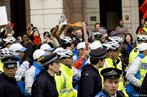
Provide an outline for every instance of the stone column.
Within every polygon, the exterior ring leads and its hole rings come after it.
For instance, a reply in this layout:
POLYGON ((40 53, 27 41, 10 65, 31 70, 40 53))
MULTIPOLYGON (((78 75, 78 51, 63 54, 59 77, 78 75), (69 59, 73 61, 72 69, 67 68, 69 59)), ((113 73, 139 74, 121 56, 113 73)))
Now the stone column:
POLYGON ((138 3, 139 5, 138 0, 122 0, 122 17, 124 21, 125 25, 125 26, 129 27, 129 31, 133 36, 134 39, 136 39, 136 31, 137 27, 139 24, 139 8, 138 3))
POLYGON ((84 12, 83 6, 83 2, 85 2, 85 0, 63 0, 64 14, 65 14, 67 18, 69 23, 74 23, 79 21, 83 21, 84 19, 84 14, 83 10, 84 12))
POLYGON ((84 3, 84 10, 85 8, 84 13, 84 15, 85 19, 84 17, 85 20, 88 24, 88 30, 93 30, 94 28, 94 24, 97 22, 101 23, 100 22, 100 9, 99 0, 84 0, 85 5, 84 3))

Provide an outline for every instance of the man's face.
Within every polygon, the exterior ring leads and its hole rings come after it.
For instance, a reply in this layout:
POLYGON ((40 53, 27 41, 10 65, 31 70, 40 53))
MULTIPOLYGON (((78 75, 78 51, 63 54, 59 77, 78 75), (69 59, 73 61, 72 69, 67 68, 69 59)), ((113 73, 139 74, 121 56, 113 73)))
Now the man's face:
POLYGON ((107 91, 109 95, 115 95, 117 91, 118 87, 119 79, 106 79, 104 82, 104 88, 106 91, 106 93, 107 91))
POLYGON ((55 62, 51 65, 50 65, 52 70, 54 73, 58 73, 60 71, 59 67, 60 69, 60 65, 59 62, 55 62))
POLYGON ((102 68, 104 65, 105 59, 101 59, 103 60, 99 60, 99 63, 100 67, 98 68, 102 68))
POLYGON ((114 50, 110 52, 112 54, 110 54, 112 59, 114 60, 118 59, 119 55, 119 50, 114 50))
POLYGON ((4 68, 4 74, 11 78, 14 78, 16 73, 17 67, 12 68, 8 68, 4 67, 3 70, 4 68))
POLYGON ((80 37, 81 39, 83 32, 82 34, 82 30, 77 30, 76 32, 78 37, 80 37))
POLYGON ((21 59, 25 58, 24 57, 24 52, 20 51, 17 51, 18 54, 21 59))
POLYGON ((73 65, 73 62, 72 57, 64 59, 66 60, 66 65, 71 66, 73 65))
POLYGON ((100 25, 98 24, 95 26, 95 30, 99 31, 100 27, 100 25))

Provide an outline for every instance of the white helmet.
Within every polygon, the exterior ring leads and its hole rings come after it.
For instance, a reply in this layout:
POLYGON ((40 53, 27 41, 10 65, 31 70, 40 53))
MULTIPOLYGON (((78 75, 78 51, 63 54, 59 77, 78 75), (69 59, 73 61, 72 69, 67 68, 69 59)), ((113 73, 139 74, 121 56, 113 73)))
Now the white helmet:
POLYGON ((12 51, 7 48, 3 48, 5 49, 0 49, 0 56, 1 58, 7 56, 11 56, 18 55, 18 53, 12 51))
POLYGON ((103 46, 106 47, 106 50, 114 50, 118 48, 119 48, 120 44, 119 46, 118 42, 107 42, 109 43, 104 43, 103 46))
POLYGON ((115 41, 119 43, 123 42, 123 38, 122 38, 118 36, 112 36, 114 37, 109 37, 110 40, 115 42, 115 41))
POLYGON ((142 41, 143 41, 147 40, 147 35, 137 35, 137 40, 142 41))
POLYGON ((57 54, 58 55, 60 56, 60 59, 64 58, 68 58, 72 57, 73 54, 71 50, 67 49, 65 49, 58 51, 57 54))
POLYGON ((101 47, 102 49, 103 45, 98 41, 96 41, 92 42, 89 46, 90 50, 94 50, 101 47))
POLYGON ((71 43, 72 43, 72 39, 70 37, 66 36, 65 37, 61 37, 61 40, 63 40, 64 44, 71 43))

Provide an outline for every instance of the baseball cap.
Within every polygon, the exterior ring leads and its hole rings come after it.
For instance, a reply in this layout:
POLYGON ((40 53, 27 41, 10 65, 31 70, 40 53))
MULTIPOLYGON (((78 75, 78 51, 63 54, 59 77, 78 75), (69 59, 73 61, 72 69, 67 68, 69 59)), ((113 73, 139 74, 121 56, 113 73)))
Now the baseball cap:
POLYGON ((85 49, 85 42, 80 42, 79 44, 78 42, 77 49, 83 49, 81 48, 85 49))
POLYGON ((23 52, 27 49, 20 44, 20 43, 15 43, 10 46, 10 50, 14 51, 12 52, 21 51, 23 52))
POLYGON ((47 56, 47 53, 45 51, 41 49, 39 49, 35 50, 35 52, 33 54, 33 59, 37 59, 42 56, 47 56))
POLYGON ((89 46, 90 50, 94 50, 98 48, 103 47, 103 46, 99 41, 96 41, 92 42, 89 46))
POLYGON ((44 50, 53 51, 54 49, 55 48, 51 48, 50 45, 46 44, 42 44, 44 45, 41 45, 40 49, 44 50))

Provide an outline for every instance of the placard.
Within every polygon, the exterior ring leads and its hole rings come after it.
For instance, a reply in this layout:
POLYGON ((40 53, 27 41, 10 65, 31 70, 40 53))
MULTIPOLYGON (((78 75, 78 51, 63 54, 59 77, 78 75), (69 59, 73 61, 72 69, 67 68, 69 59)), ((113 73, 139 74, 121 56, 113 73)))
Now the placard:
POLYGON ((0 25, 4 25, 8 24, 7 12, 6 11, 6 6, 1 6, 0 9, 0 25))

